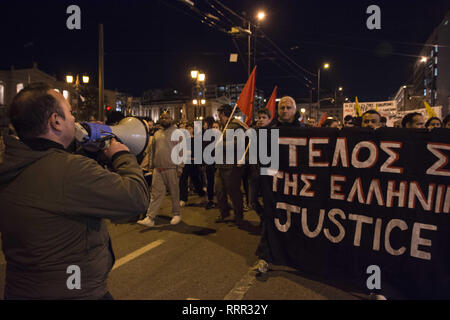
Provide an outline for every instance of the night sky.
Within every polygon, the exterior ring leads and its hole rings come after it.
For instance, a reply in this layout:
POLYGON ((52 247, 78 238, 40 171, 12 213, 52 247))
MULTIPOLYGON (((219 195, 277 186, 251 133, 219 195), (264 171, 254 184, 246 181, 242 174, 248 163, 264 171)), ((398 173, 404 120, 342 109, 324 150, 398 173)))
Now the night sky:
MULTIPOLYGON (((138 96, 147 89, 172 88, 189 94, 190 83, 189 72, 194 66, 206 73, 208 83, 244 83, 247 78, 247 38, 235 40, 244 57, 240 56, 237 63, 228 63, 229 53, 239 53, 230 36, 199 21, 199 16, 179 0, 61 1, 1 1, 0 3, 1 25, 0 69, 9 69, 12 64, 17 68, 29 68, 35 60, 40 69, 63 80, 66 73, 86 73, 97 84, 98 23, 104 23, 105 40, 105 88, 123 91, 138 96), (68 30, 66 26, 66 7, 75 3, 81 7, 82 30, 68 30)), ((380 1, 351 0, 333 1, 268 0, 262 1, 236 0, 220 0, 228 7, 241 15, 247 14, 254 18, 258 9, 264 9, 268 15, 261 25, 262 30, 294 63, 279 53, 267 38, 257 38, 257 60, 258 70, 256 84, 269 97, 274 85, 279 85, 279 95, 289 94, 298 97, 308 97, 307 79, 315 86, 318 79, 300 68, 316 73, 319 65, 326 61, 332 68, 321 73, 321 96, 331 96, 337 86, 343 86, 345 95, 353 99, 356 94, 361 102, 386 100, 411 79, 413 66, 425 41, 450 9, 450 0, 408 1, 398 0, 380 1), (368 30, 366 8, 373 3, 381 7, 381 30, 368 30)), ((205 13, 211 13, 222 20, 215 26, 230 29, 232 24, 241 25, 240 20, 216 4, 214 0, 192 0, 205 13), (215 4, 226 17, 222 16, 207 3, 215 4)))

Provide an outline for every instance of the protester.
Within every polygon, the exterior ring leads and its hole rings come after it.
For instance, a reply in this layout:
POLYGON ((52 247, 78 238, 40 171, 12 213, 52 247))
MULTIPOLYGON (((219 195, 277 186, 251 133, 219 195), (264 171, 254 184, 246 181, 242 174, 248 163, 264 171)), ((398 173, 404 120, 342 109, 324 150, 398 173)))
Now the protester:
POLYGON ((169 113, 165 112, 160 116, 160 124, 164 128, 155 132, 150 151, 150 162, 149 169, 153 169, 151 192, 150 204, 148 208, 146 218, 138 221, 139 224, 149 227, 155 226, 155 220, 163 200, 166 194, 166 188, 170 193, 172 201, 172 211, 173 217, 170 223, 174 225, 178 224, 181 220, 180 203, 180 196, 179 183, 178 179, 182 171, 182 167, 173 163, 171 155, 173 148, 179 143, 171 140, 172 133, 178 128, 172 122, 169 113))
POLYGON ((447 115, 443 120, 443 127, 446 128, 450 129, 450 115, 447 115))
POLYGON ((402 120, 402 127, 405 128, 424 128, 424 119, 422 115, 422 114, 415 112, 411 113, 410 113, 404 116, 402 120))
POLYGON ((180 206, 183 207, 188 204, 188 177, 193 185, 195 191, 202 200, 203 204, 205 201, 205 192, 202 187, 202 183, 200 177, 201 170, 200 169, 201 164, 194 164, 194 128, 192 123, 188 123, 186 126, 186 129, 189 133, 191 141, 190 144, 191 148, 190 153, 190 157, 191 163, 185 164, 183 168, 182 173, 179 180, 180 196, 180 206))
POLYGON ((353 121, 353 117, 350 115, 348 115, 344 117, 344 126, 345 128, 349 127, 353 127, 354 126, 353 121))
MULTIPOLYGON (((256 211, 256 212, 260 218, 260 225, 262 226, 264 218, 264 210, 258 199, 260 194, 262 195, 262 185, 260 177, 260 165, 250 165, 249 184, 249 203, 251 208, 256 211)), ((257 124, 256 126, 257 130, 270 128, 270 120, 272 116, 270 110, 264 108, 257 111, 257 124)))
POLYGON ((335 119, 326 119, 322 125, 323 128, 338 128, 339 126, 339 122, 335 119))
POLYGON ((425 128, 429 129, 430 131, 434 128, 438 128, 442 127, 442 123, 440 119, 437 117, 430 117, 425 124, 425 128))
POLYGON ((353 116, 353 120, 352 122, 354 127, 361 127, 362 125, 362 117, 358 116, 354 117, 353 116))
POLYGON ((110 159, 115 172, 105 170, 90 158, 69 153, 65 149, 74 141, 75 127, 70 104, 60 93, 43 83, 33 83, 21 90, 14 98, 10 106, 9 117, 20 139, 9 136, 5 137, 6 148, 3 161, 0 165, 0 231, 2 235, 2 248, 7 262, 4 299, 112 299, 107 288, 107 277, 114 263, 114 255, 104 218, 116 221, 133 218, 144 212, 148 205, 148 192, 147 185, 134 155, 130 153, 128 147, 112 139, 109 148, 103 152, 110 159), (70 290, 69 279, 72 268, 77 268, 81 274, 77 290, 70 290))
MULTIPOLYGON (((273 127, 306 127, 304 123, 300 122, 298 119, 300 118, 300 114, 297 109, 295 101, 292 97, 286 96, 280 99, 278 106, 278 116, 273 122, 273 127)), ((314 119, 313 117, 309 120, 314 119)))
POLYGON ((361 127, 366 128, 368 128, 377 129, 381 127, 381 116, 377 111, 373 110, 366 110, 368 111, 364 112, 362 116, 361 127))
POLYGON ((309 119, 308 117, 308 121, 307 126, 310 127, 316 127, 317 123, 316 124, 316 119, 314 117, 310 117, 309 119))
POLYGON ((382 116, 380 121, 381 123, 381 127, 386 127, 387 125, 387 118, 383 116, 382 116))
MULTIPOLYGON (((237 143, 236 141, 231 141, 234 145, 235 153, 234 164, 220 164, 216 163, 217 170, 215 180, 216 186, 215 184, 216 195, 220 212, 217 222, 223 222, 230 214, 227 197, 230 196, 234 211, 234 221, 238 226, 242 223, 243 217, 243 196, 240 187, 242 176, 242 166, 237 165, 238 160, 236 155, 237 143)), ((218 110, 218 114, 221 124, 225 127, 228 121, 227 129, 241 129, 245 130, 249 127, 237 119, 231 118, 232 108, 230 105, 222 105, 218 110)), ((226 147, 228 142, 226 140, 227 134, 225 130, 223 138, 224 161, 226 158, 226 147)))
POLYGON ((397 128, 402 128, 402 121, 400 118, 398 121, 397 119, 394 123, 394 127, 397 128))
MULTIPOLYGON (((205 167, 206 178, 207 190, 208 201, 205 208, 208 210, 213 208, 217 205, 214 202, 214 191, 215 175, 216 169, 215 164, 206 164, 205 167)), ((215 124, 219 124, 214 120, 214 118, 210 116, 205 118, 205 130, 212 129, 213 129, 215 124)), ((218 125, 216 129, 219 129, 218 125)))

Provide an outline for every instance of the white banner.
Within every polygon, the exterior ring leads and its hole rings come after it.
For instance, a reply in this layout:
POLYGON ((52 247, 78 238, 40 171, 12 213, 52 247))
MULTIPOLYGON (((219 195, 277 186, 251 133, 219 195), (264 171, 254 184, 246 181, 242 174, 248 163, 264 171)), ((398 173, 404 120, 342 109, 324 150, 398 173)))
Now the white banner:
MULTIPOLYGON (((407 114, 410 113, 417 112, 422 114, 427 121, 428 116, 425 108, 417 109, 413 110, 399 111, 397 109, 396 100, 392 101, 372 102, 359 102, 362 114, 366 111, 371 109, 376 110, 378 106, 378 112, 387 119, 387 127, 393 127, 395 121, 400 120, 407 114)), ((343 108, 343 117, 350 115, 354 117, 356 116, 355 107, 354 109, 355 103, 344 103, 343 108)), ((440 119, 442 118, 442 106, 431 107, 440 119)))

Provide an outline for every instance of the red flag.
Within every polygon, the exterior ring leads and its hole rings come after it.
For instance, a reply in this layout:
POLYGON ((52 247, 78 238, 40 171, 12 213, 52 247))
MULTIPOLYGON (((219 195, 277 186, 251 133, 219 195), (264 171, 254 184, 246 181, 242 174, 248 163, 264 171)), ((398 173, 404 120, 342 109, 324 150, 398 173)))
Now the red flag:
POLYGON ((271 122, 274 117, 276 108, 276 101, 277 91, 277 87, 276 85, 269 100, 266 106, 267 109, 270 110, 272 116, 270 120, 271 122))
POLYGON ((241 93, 237 101, 237 105, 242 113, 246 115, 245 123, 249 126, 252 122, 252 113, 254 97, 255 89, 255 80, 256 66, 255 66, 241 93))
POLYGON ((325 111, 321 118, 319 122, 318 127, 321 127, 324 122, 326 121, 327 117, 328 117, 326 112, 325 111))

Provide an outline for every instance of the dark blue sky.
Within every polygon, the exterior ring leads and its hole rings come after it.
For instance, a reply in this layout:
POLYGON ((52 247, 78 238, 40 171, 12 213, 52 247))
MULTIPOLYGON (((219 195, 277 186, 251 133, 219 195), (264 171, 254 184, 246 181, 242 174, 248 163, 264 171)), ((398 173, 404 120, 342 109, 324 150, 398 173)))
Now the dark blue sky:
MULTIPOLYGON (((230 36, 201 23, 198 15, 178 0, 74 1, 3 1, 0 5, 2 38, 0 52, 0 69, 6 69, 13 64, 18 68, 31 66, 33 59, 38 62, 39 68, 62 79, 65 73, 88 73, 95 82, 97 77, 97 24, 102 21, 105 32, 105 87, 139 95, 146 89, 167 87, 189 92, 189 70, 195 66, 207 72, 207 83, 234 83, 245 82, 247 77, 246 67, 241 60, 234 64, 228 63, 229 53, 239 53, 230 36), (81 7, 82 29, 71 31, 66 28, 66 7, 74 3, 81 7)), ((269 96, 274 85, 279 85, 279 93, 308 98, 309 92, 304 79, 304 75, 316 86, 316 77, 302 71, 299 66, 315 74, 322 61, 331 62, 331 69, 322 73, 321 83, 322 95, 331 94, 336 86, 343 85, 346 95, 352 98, 357 95, 360 101, 383 100, 394 94, 397 89, 411 78, 413 65, 422 45, 450 8, 450 2, 442 0, 419 1, 413 0, 368 1, 362 0, 323 1, 277 0, 256 1, 244 0, 220 0, 242 16, 246 12, 253 16, 259 8, 264 8, 268 15, 261 27, 265 34, 298 65, 294 66, 274 48, 268 39, 258 38, 257 53, 257 85, 269 96), (371 3, 381 7, 381 30, 368 30, 366 9, 371 3)), ((224 18, 209 5, 207 0, 192 0, 204 12, 209 12, 222 19, 219 25, 225 27, 240 23, 238 19, 223 9, 224 18)), ((242 53, 246 54, 247 46, 246 39, 238 39, 237 43, 242 53)))

